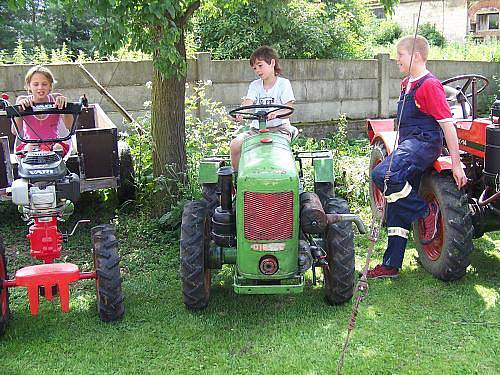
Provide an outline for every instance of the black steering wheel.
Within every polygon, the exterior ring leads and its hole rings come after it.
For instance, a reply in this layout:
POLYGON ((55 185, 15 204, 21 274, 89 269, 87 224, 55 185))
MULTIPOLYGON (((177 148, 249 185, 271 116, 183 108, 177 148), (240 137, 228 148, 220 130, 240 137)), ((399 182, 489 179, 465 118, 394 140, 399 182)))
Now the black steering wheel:
POLYGON ((276 104, 261 104, 255 105, 241 106, 230 111, 229 110, 229 115, 236 119, 236 115, 241 115, 243 119, 255 120, 262 121, 266 121, 269 114, 280 110, 286 110, 286 112, 277 115, 276 118, 284 118, 290 116, 294 112, 294 108, 288 106, 276 104))
POLYGON ((458 92, 463 94, 467 99, 473 96, 472 88, 469 93, 468 90, 474 80, 476 81, 480 81, 482 85, 479 89, 476 90, 476 94, 481 94, 489 84, 489 80, 485 77, 481 75, 473 74, 467 74, 465 75, 461 75, 450 78, 441 82, 444 87, 446 85, 452 87, 458 91, 458 92), (461 82, 464 81, 464 83, 454 87, 449 84, 457 82, 461 82))
POLYGON ((461 75, 450 78, 441 82, 447 92, 447 101, 451 103, 456 100, 456 102, 460 104, 465 119, 467 116, 468 111, 465 103, 467 103, 472 111, 473 119, 476 115, 476 101, 477 95, 484 91, 489 84, 489 82, 487 78, 481 75, 475 74, 464 74, 466 75, 461 75), (473 89, 471 84, 474 82, 480 82, 481 85, 479 89, 473 89), (461 83, 454 87, 450 84, 461 83), (468 100, 472 97, 472 103, 468 100), (450 98, 449 94, 453 94, 450 98))

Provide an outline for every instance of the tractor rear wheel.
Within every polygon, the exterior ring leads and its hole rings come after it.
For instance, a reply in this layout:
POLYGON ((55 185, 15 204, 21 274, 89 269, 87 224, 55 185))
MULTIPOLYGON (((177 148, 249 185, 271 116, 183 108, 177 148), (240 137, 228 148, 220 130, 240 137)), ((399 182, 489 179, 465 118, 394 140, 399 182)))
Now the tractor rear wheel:
MULTIPOLYGON (((354 234, 351 222, 344 221, 328 225, 325 233, 326 237, 325 241, 328 265, 323 266, 324 280, 324 286, 326 301, 332 305, 336 305, 344 303, 350 300, 353 294, 355 275, 354 238, 354 234)), ((347 202, 343 199, 337 197, 328 199, 324 207, 325 213, 330 214, 337 213, 342 214, 350 212, 347 202)))
POLYGON ((127 143, 122 141, 118 141, 119 161, 120 184, 117 190, 118 200, 120 204, 130 200, 134 200, 136 196, 135 176, 133 159, 131 153, 131 151, 127 143))
POLYGON ((191 310, 199 310, 207 308, 210 294, 211 274, 208 266, 209 262, 210 224, 210 217, 206 201, 191 201, 185 205, 182 218, 180 244, 180 261, 181 259, 180 272, 184 304, 191 310))
POLYGON ((5 255, 5 250, 3 242, 3 238, 0 237, 0 336, 3 336, 6 330, 8 324, 9 316, 9 293, 8 288, 1 287, 3 280, 8 279, 7 274, 7 267, 5 255))
POLYGON ((100 225, 92 228, 91 233, 96 275, 97 307, 99 316, 102 321, 109 322, 118 320, 122 318, 124 314, 123 296, 121 286, 120 265, 120 257, 118 254, 118 242, 116 238, 114 226, 108 224, 106 225, 100 225))
POLYGON ((413 225, 413 230, 416 246, 422 266, 436 278, 446 281, 457 280, 464 276, 470 263, 469 255, 473 249, 472 237, 474 231, 466 193, 462 190, 457 190, 454 180, 450 175, 444 175, 433 171, 429 174, 425 174, 422 178, 419 193, 427 202, 435 201, 439 205, 438 233, 432 242, 428 244, 421 244, 420 239, 420 232, 417 220, 413 225))
POLYGON ((374 219, 381 219, 384 215, 387 202, 382 191, 374 183, 371 179, 371 173, 375 167, 383 161, 387 156, 387 151, 383 142, 379 141, 372 145, 370 158, 369 169, 370 179, 369 188, 370 202, 372 213, 374 219))

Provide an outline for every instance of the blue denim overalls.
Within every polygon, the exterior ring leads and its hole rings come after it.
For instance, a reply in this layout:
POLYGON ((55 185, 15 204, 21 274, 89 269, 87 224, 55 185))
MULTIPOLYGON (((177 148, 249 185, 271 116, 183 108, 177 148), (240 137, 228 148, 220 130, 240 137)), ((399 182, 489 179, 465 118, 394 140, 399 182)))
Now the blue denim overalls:
MULTIPOLYGON (((398 118, 400 118, 404 96, 405 102, 399 128, 399 143, 393 154, 393 158, 385 196, 388 202, 386 216, 388 232, 388 246, 383 259, 383 265, 401 268, 409 230, 413 221, 426 215, 428 211, 426 202, 417 194, 422 174, 440 155, 443 143, 443 134, 438 122, 431 116, 422 112, 417 108, 414 97, 417 89, 433 75, 427 74, 406 95, 404 87, 398 102, 398 118)), ((384 188, 384 177, 389 167, 391 154, 372 170, 371 178, 382 192, 384 188)))

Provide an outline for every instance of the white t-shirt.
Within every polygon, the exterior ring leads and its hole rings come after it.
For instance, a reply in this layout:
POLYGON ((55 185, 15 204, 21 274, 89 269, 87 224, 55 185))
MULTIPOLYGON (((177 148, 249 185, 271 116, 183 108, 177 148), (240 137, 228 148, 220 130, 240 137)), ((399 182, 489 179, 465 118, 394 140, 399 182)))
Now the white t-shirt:
MULTIPOLYGON (((247 95, 242 99, 250 99, 256 104, 269 104, 267 105, 275 104, 284 105, 291 101, 295 101, 295 99, 290 81, 288 79, 278 76, 274 86, 268 90, 265 90, 263 86, 263 80, 259 79, 255 80, 250 83, 247 95)), ((285 124, 290 124, 289 119, 274 119, 267 122, 267 127, 273 127, 285 124)), ((251 122, 251 127, 255 128, 259 127, 257 119, 251 122)))

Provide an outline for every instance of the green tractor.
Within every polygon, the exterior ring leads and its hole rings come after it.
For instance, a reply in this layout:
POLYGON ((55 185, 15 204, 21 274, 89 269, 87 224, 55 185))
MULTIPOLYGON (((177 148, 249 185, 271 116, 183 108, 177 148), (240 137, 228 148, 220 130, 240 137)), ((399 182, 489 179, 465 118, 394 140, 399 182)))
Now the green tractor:
POLYGON ((352 222, 356 224, 360 233, 365 233, 364 225, 358 216, 349 213, 347 201, 334 195, 333 157, 331 151, 293 152, 288 138, 280 134, 269 132, 266 128, 266 120, 268 113, 280 111, 279 117, 287 117, 293 112, 293 108, 280 105, 254 105, 236 108, 229 113, 233 116, 240 114, 245 119, 257 119, 259 123, 259 133, 245 139, 242 146, 239 170, 237 175, 227 163, 229 158, 216 156, 201 160, 199 178, 203 191, 203 200, 187 202, 182 217, 180 248, 180 270, 184 304, 193 311, 206 308, 209 301, 212 270, 221 269, 223 264, 234 265, 234 291, 239 294, 270 294, 301 293, 304 288, 304 273, 312 268, 313 283, 316 283, 316 267, 322 268, 325 298, 328 303, 334 305, 345 303, 352 298, 355 278, 354 232, 352 222), (314 192, 302 192, 302 166, 305 159, 311 159, 314 176, 314 192))

